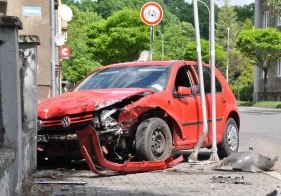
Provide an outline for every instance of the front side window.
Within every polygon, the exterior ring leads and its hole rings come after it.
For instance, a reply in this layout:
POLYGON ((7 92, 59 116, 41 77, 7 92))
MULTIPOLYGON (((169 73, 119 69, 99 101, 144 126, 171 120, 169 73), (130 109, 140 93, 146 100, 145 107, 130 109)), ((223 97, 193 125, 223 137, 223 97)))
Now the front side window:
POLYGON ((183 67, 179 68, 179 69, 176 76, 175 83, 175 89, 177 90, 179 86, 188 87, 188 88, 191 87, 191 83, 190 78, 185 67, 183 67))
POLYGON ((170 66, 126 66, 124 67, 118 67, 105 69, 96 71, 90 75, 74 89, 74 91, 81 90, 101 89, 116 88, 146 88, 159 91, 159 92, 165 89, 168 81, 170 70, 170 66))

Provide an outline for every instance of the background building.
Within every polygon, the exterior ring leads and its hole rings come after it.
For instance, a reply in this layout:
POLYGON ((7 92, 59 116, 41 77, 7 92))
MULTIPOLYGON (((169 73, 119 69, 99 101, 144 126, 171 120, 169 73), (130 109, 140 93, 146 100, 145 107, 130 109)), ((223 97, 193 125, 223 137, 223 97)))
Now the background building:
MULTIPOLYGON (((11 1, 4 0, 0 0, 7 3, 7 11, 6 15, 11 16, 15 16, 19 17, 22 22, 23 26, 23 30, 19 30, 19 35, 37 35, 40 39, 40 44, 38 47, 38 102, 42 101, 52 96, 51 89, 51 71, 52 61, 51 57, 52 49, 52 40, 51 11, 51 0, 9 0, 11 1)), ((54 0, 55 10, 54 14, 55 24, 55 32, 57 33, 61 32, 65 33, 67 29, 67 23, 62 21, 61 20, 57 13, 57 9, 60 2, 60 0, 54 0)), ((60 94, 60 85, 58 85, 60 82, 58 50, 58 47, 56 47, 56 56, 55 60, 56 68, 56 85, 55 87, 56 91, 56 95, 60 94)))
MULTIPOLYGON (((255 0, 255 28, 264 28, 275 27, 280 30, 281 30, 281 20, 277 20, 277 16, 272 16, 272 8, 267 6, 266 5, 267 0, 255 0)), ((268 100, 276 100, 280 101, 281 99, 281 53, 279 59, 276 63, 275 67, 271 69, 269 69, 267 82, 268 100)), ((262 100, 261 99, 263 91, 263 85, 264 77, 263 70, 255 66, 254 73, 254 89, 253 100, 256 101, 262 100)))

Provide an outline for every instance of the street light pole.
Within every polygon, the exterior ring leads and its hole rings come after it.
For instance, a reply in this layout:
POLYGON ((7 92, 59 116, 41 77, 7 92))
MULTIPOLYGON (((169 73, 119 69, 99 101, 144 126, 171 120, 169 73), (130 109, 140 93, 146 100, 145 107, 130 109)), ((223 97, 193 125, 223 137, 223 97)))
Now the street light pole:
MULTIPOLYGON (((211 20, 210 22, 211 18, 211 15, 210 10, 208 6, 205 2, 198 0, 197 1, 203 4, 203 6, 204 4, 207 9, 209 14, 209 55, 211 55, 211 46, 210 41, 211 35, 210 26, 211 22, 210 24, 211 20)), ((209 57, 209 64, 211 60, 210 59, 209 57)))
POLYGON ((163 35, 159 29, 158 31, 160 34, 162 38, 162 60, 164 60, 164 42, 163 35))
POLYGON ((229 35, 230 27, 227 27, 228 34, 227 49, 227 61, 226 76, 227 82, 229 82, 229 35))
POLYGON ((51 33, 52 37, 51 42, 51 51, 52 49, 51 58, 51 83, 52 97, 56 96, 56 85, 55 68, 55 9, 54 0, 51 0, 51 4, 50 2, 51 8, 51 33))
POLYGON ((211 10, 210 15, 210 41, 210 46, 211 52, 210 50, 211 78, 211 90, 212 110, 212 153, 210 159, 210 161, 214 161, 218 163, 219 159, 217 151, 217 138, 216 140, 217 135, 216 116, 216 89, 215 70, 216 69, 215 62, 215 7, 214 0, 210 0, 210 6, 211 10))

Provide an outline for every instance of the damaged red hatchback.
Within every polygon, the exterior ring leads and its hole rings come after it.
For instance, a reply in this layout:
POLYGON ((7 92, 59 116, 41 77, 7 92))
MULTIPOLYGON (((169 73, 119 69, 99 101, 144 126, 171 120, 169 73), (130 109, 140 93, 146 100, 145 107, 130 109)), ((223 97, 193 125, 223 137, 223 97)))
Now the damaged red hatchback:
MULTIPOLYGON (((150 161, 165 160, 170 157, 173 151, 193 149, 201 135, 203 129, 202 114, 200 101, 198 67, 196 62, 186 61, 150 61, 148 62, 134 62, 117 64, 101 67, 90 74, 77 85, 72 91, 45 101, 38 104, 38 147, 39 153, 46 153, 50 159, 69 160, 82 159, 82 155, 76 133, 91 125, 98 136, 102 154, 108 160, 113 162, 124 163, 133 156, 138 160, 145 160, 150 161)), ((240 120, 235 98, 229 86, 220 72, 216 70, 217 139, 219 156, 224 157, 238 150, 239 144, 239 130, 240 120)), ((212 143, 211 118, 211 89, 210 68, 207 64, 203 68, 209 133, 205 139, 202 147, 211 147, 212 143)))

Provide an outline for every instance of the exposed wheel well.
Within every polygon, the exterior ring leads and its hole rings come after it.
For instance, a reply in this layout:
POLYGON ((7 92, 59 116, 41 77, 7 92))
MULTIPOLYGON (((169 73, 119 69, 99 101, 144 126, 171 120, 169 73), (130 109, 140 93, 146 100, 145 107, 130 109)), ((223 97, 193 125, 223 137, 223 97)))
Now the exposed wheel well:
POLYGON ((228 119, 231 118, 233 118, 235 121, 237 125, 239 131, 240 129, 240 119, 238 113, 235 111, 233 111, 229 114, 228 119))
POLYGON ((173 126, 178 126, 177 122, 170 116, 166 113, 166 111, 158 107, 147 111, 139 116, 139 123, 146 119, 154 117, 157 117, 162 119, 166 122, 169 127, 172 134, 173 136, 173 131, 175 127, 173 126))

